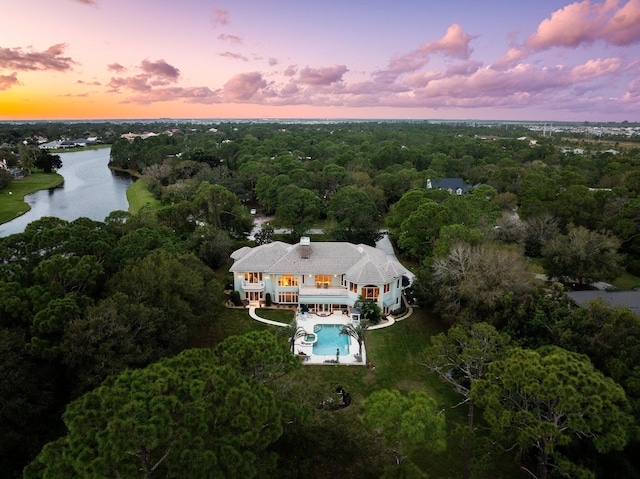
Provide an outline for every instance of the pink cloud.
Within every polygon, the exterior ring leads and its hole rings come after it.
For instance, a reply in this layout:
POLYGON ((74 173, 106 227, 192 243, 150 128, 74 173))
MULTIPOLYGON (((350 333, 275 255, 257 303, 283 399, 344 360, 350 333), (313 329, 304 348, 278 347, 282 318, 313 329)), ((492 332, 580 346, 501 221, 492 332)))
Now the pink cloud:
POLYGON ((572 79, 576 82, 580 82, 584 78, 590 80, 604 76, 613 74, 619 71, 622 65, 620 59, 616 58, 602 59, 599 58, 594 60, 588 60, 585 64, 576 66, 571 69, 572 79))
POLYGON ((619 0, 607 0, 603 3, 593 3, 589 0, 584 0, 570 4, 563 8, 552 13, 551 17, 542 21, 539 25, 537 31, 525 39, 525 44, 531 48, 539 50, 546 49, 556 46, 575 47, 585 44, 590 44, 600 40, 615 45, 629 45, 640 41, 640 0, 630 0, 619 9, 619 0))
POLYGON ((96 81, 90 82, 86 82, 82 80, 77 80, 76 83, 78 84, 82 84, 94 86, 100 86, 101 84, 100 82, 96 81))
POLYGON ((285 69, 284 74, 286 76, 290 76, 288 77, 294 76, 297 72, 297 66, 295 65, 290 65, 285 69))
POLYGON ((72 0, 76 2, 76 3, 80 3, 86 5, 92 6, 96 6, 97 8, 97 3, 93 0, 72 0))
POLYGON ((137 76, 125 78, 117 77, 112 78, 108 84, 110 88, 109 92, 119 92, 122 88, 134 91, 142 92, 151 90, 151 86, 148 82, 148 77, 141 75, 137 76))
POLYGON ((175 81, 180 75, 180 70, 171 65, 167 64, 165 60, 161 59, 155 62, 151 62, 146 59, 141 62, 141 69, 146 73, 153 76, 175 81))
POLYGON ((236 75, 226 82, 223 88, 224 96, 233 101, 249 101, 259 91, 267 86, 266 82, 263 78, 261 73, 257 72, 250 72, 236 75))
MULTIPOLYGON (((302 105, 356 107, 393 107, 450 109, 455 108, 517 108, 553 104, 555 109, 586 111, 615 101, 598 93, 598 88, 619 76, 621 70, 627 69, 618 58, 591 60, 573 67, 539 67, 522 63, 503 70, 499 70, 472 60, 453 65, 444 71, 416 72, 408 77, 399 77, 392 83, 379 82, 377 76, 371 81, 349 84, 338 82, 323 84, 321 89, 314 83, 305 83, 296 79, 282 85, 271 85, 262 88, 258 96, 256 88, 251 91, 255 94, 243 96, 244 101, 266 105, 302 105)), ((631 110, 633 92, 637 92, 638 85, 632 84, 628 90, 625 110, 631 110)), ((615 100, 619 107, 622 102, 615 100)))
POLYGON ((121 73, 127 71, 127 68, 122 65, 118 63, 114 63, 107 65, 107 71, 112 71, 117 73, 121 73))
POLYGON ((270 57, 268 60, 269 67, 270 66, 274 66, 278 65, 279 62, 278 59, 274 58, 275 57, 270 57))
POLYGON ((627 89, 626 95, 630 98, 634 98, 636 101, 640 101, 640 79, 635 79, 630 82, 630 83, 627 89))
POLYGON ((518 46, 513 47, 509 48, 506 54, 502 56, 499 60, 495 62, 493 66, 497 68, 505 68, 529 56, 530 52, 527 48, 518 46))
POLYGON ((471 36, 464 32, 463 27, 457 24, 451 24, 442 38, 434 42, 430 42, 424 45, 419 48, 426 54, 440 52, 448 56, 466 59, 469 57, 471 51, 469 43, 478 36, 471 36))
POLYGON ((242 44, 243 42, 241 37, 234 35, 228 34, 224 34, 224 33, 217 36, 217 39, 222 41, 231 43, 236 44, 242 44))
POLYGON ((306 67, 300 71, 298 82, 309 85, 329 85, 333 83, 341 81, 343 76, 348 70, 345 65, 333 65, 329 67, 315 68, 306 67))
POLYGON ((444 36, 437 41, 425 43, 415 50, 408 53, 392 57, 387 68, 375 74, 380 82, 393 82, 399 74, 415 72, 419 70, 428 63, 431 55, 435 53, 439 53, 449 57, 454 57, 467 59, 471 53, 470 42, 477 37, 465 33, 463 28, 457 24, 452 24, 448 28, 444 36))
POLYGON ((149 104, 157 102, 182 101, 189 103, 210 104, 221 103, 222 101, 218 91, 214 91, 206 87, 190 87, 186 88, 178 87, 170 87, 168 88, 157 88, 145 93, 138 94, 128 98, 125 103, 149 104))
MULTIPOLYGON (((134 76, 126 77, 113 77, 108 84, 112 93, 118 92, 122 89, 126 89, 138 92, 144 92, 149 91, 155 86, 163 86, 177 81, 180 75, 180 70, 169 64, 163 59, 152 62, 146 59, 141 62, 140 67, 143 73, 134 76)), ((118 71, 122 71, 121 65, 117 64, 111 64, 110 69, 118 71)))
POLYGON ((232 59, 239 60, 246 62, 248 62, 248 58, 247 57, 240 54, 227 51, 218 55, 220 56, 232 59))
POLYGON ((14 69, 20 71, 34 71, 43 70, 66 71, 71 69, 73 64, 77 64, 71 58, 62 56, 67 46, 66 44, 62 43, 53 45, 43 52, 34 52, 36 51, 25 52, 20 48, 4 48, 0 47, 0 68, 14 69))
POLYGON ((16 72, 14 72, 9 75, 0 75, 0 91, 9 89, 10 88, 14 86, 19 84, 19 81, 18 81, 16 72))
POLYGON ((605 28, 604 34, 611 44, 616 45, 627 45, 640 42, 640 0, 630 0, 627 4, 613 14, 612 18, 608 22, 605 28))
POLYGON ((228 11, 219 9, 213 6, 211 16, 211 22, 214 28, 216 28, 219 26, 226 26, 229 22, 229 15, 228 11))

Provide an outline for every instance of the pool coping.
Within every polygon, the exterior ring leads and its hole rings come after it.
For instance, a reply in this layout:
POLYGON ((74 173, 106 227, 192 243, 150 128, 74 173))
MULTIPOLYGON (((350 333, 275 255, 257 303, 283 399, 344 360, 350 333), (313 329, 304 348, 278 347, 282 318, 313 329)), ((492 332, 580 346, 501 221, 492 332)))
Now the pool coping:
MULTIPOLYGON (((364 343, 362 348, 363 354, 361 359, 357 358, 359 347, 358 343, 353 337, 349 337, 349 354, 343 354, 339 355, 336 362, 336 355, 319 355, 313 353, 313 345, 304 342, 304 338, 299 338, 295 343, 295 354, 304 353, 305 358, 302 364, 343 365, 356 365, 363 366, 367 364, 366 357, 366 346, 364 343)), ((348 315, 344 315, 340 311, 327 316, 319 316, 313 313, 299 314, 296 316, 298 327, 303 328, 307 332, 314 333, 314 329, 316 325, 331 324, 337 324, 343 326, 349 324, 354 324, 348 315)))

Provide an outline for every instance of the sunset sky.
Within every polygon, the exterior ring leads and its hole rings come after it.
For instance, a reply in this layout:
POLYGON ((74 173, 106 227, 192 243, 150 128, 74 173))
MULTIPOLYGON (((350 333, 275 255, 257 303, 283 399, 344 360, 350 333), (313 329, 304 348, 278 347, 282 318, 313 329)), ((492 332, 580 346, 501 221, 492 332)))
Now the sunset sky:
POLYGON ((3 26, 0 30, 0 120, 31 119, 222 118, 322 118, 485 119, 559 121, 640 121, 640 0, 577 1, 446 0, 3 0, 3 26))

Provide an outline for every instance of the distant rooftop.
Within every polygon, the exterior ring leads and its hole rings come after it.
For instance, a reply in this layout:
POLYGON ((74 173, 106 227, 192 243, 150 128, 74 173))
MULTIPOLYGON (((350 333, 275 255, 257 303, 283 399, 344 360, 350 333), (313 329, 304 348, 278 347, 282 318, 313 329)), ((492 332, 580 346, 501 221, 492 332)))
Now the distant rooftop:
POLYGON ((578 291, 566 293, 575 303, 582 307, 586 307, 590 301, 601 299, 610 307, 622 307, 627 308, 636 314, 640 316, 640 291, 623 291, 611 292, 599 290, 594 290, 592 291, 578 291))

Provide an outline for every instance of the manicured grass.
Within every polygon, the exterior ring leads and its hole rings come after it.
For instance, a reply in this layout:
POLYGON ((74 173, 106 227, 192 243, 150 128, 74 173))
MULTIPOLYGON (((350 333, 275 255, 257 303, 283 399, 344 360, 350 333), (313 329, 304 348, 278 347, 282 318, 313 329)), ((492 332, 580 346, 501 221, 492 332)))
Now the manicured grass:
POLYGON ((62 176, 56 173, 46 174, 37 172, 26 177, 14 180, 6 187, 0 191, 0 223, 4 223, 13 219, 29 210, 30 206, 23 200, 26 195, 40 190, 53 188, 63 183, 64 179, 62 176))
POLYGON ((274 309, 260 308, 255 311, 259 316, 269 320, 276 321, 287 324, 291 323, 293 320, 295 315, 295 311, 288 309, 274 309))
POLYGON ((228 337, 236 335, 241 335, 254 330, 275 330, 275 328, 254 320, 250 317, 246 308, 226 308, 222 307, 215 317, 210 323, 199 325, 198 333, 190 342, 189 346, 196 348, 210 348, 214 347, 228 337))
POLYGON ((619 290, 628 291, 632 290, 637 287, 640 287, 640 278, 629 273, 624 272, 624 274, 611 283, 619 290))
POLYGON ((128 213, 135 214, 144 206, 149 205, 156 207, 160 206, 160 202, 154 198, 153 194, 148 190, 146 185, 142 180, 138 179, 127 190, 126 195, 129 205, 128 213))

